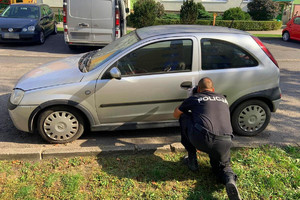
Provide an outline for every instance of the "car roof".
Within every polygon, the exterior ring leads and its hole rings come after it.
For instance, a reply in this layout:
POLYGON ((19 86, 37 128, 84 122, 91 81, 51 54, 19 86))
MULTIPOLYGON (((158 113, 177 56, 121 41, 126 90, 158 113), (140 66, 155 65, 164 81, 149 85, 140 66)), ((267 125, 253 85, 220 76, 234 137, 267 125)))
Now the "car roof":
POLYGON ((12 6, 38 6, 39 7, 43 5, 47 5, 46 4, 36 3, 16 3, 14 4, 9 5, 12 6))
POLYGON ((152 26, 139 29, 136 30, 137 35, 142 39, 153 37, 161 35, 171 34, 192 33, 226 33, 239 34, 250 35, 250 34, 244 31, 239 30, 231 28, 216 26, 195 25, 160 25, 158 26, 152 26))

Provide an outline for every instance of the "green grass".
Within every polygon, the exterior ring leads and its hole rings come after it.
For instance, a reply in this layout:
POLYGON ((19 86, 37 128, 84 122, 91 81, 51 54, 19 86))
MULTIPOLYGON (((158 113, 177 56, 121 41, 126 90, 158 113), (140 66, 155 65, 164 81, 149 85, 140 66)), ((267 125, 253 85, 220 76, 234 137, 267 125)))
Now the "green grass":
POLYGON ((280 38, 283 36, 280 34, 253 34, 254 36, 259 37, 267 37, 276 38, 280 38))
MULTIPOLYGON (((215 178, 210 169, 208 155, 198 152, 198 160, 200 167, 200 171, 196 173, 191 172, 181 162, 181 158, 185 153, 165 153, 163 154, 144 154, 89 157, 78 157, 66 159, 54 159, 37 162, 25 161, 0 161, 0 199, 81 199, 179 199, 228 199, 224 186, 216 182, 215 178)), ((277 148, 268 146, 258 148, 232 150, 232 162, 233 170, 239 175, 238 186, 243 199, 300 199, 300 149, 296 147, 277 148)))

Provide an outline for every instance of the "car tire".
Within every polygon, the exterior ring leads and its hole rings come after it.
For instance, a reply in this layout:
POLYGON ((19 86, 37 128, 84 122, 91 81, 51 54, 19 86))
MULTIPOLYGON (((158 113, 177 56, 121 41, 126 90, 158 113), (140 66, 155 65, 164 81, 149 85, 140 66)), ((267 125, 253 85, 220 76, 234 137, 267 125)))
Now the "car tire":
POLYGON ((42 112, 38 119, 38 124, 37 122, 38 130, 39 134, 47 141, 51 143, 56 143, 61 144, 71 142, 79 138, 83 133, 85 128, 84 125, 84 120, 77 110, 67 107, 57 106, 58 107, 53 107, 46 110, 42 112))
POLYGON ((54 35, 56 35, 58 33, 57 29, 57 25, 55 23, 54 25, 54 29, 52 33, 54 35))
POLYGON ((40 44, 44 44, 45 42, 45 35, 44 31, 41 31, 39 35, 39 39, 38 43, 40 44))
POLYGON ((283 41, 289 41, 290 39, 290 35, 288 31, 285 31, 282 36, 283 41))
POLYGON ((245 136, 254 136, 258 134, 264 130, 267 126, 269 123, 271 115, 270 109, 267 104, 262 101, 258 100, 250 100, 242 103, 236 107, 232 114, 232 116, 231 120, 234 134, 245 136))

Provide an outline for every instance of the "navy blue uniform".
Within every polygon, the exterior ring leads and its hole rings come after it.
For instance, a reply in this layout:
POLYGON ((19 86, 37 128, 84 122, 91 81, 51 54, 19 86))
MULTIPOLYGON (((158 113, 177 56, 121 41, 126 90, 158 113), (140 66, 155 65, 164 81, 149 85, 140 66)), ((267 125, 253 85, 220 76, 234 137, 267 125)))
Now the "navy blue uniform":
POLYGON ((236 177, 230 166, 230 149, 232 145, 232 129, 230 119, 230 114, 227 99, 222 95, 208 91, 203 91, 205 92, 198 93, 186 99, 178 109, 185 114, 181 115, 179 120, 181 128, 181 141, 191 157, 196 157, 196 149, 208 153, 213 171, 224 183, 227 176, 232 176, 236 177))

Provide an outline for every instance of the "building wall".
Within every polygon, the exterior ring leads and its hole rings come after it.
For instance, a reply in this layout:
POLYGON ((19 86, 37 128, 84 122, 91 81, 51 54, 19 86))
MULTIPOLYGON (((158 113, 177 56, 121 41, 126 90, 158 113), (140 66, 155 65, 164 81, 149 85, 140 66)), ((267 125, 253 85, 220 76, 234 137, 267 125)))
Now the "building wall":
MULTIPOLYGON (((251 2, 248 0, 195 0, 196 3, 201 2, 205 8, 207 12, 213 12, 222 13, 226 10, 230 8, 236 7, 240 7, 243 9, 241 10, 247 11, 247 6, 248 2, 251 2)), ((163 4, 166 11, 172 11, 179 12, 182 4, 183 4, 183 0, 157 0, 155 1, 160 2, 163 4)))

